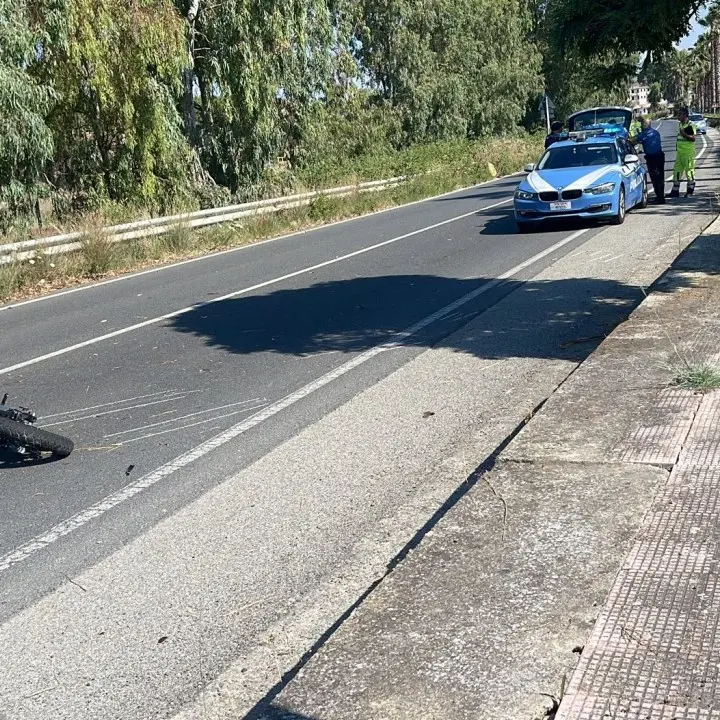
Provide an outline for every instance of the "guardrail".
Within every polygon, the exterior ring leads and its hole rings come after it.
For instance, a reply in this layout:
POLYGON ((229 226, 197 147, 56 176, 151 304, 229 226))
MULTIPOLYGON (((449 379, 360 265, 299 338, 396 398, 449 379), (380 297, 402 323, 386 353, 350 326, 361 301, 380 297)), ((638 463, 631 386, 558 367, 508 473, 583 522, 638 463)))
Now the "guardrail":
MULTIPOLYGON (((118 242, 164 234, 179 226, 191 228, 197 228, 229 222, 248 216, 266 214, 308 205, 319 196, 341 197, 357 193, 375 192, 391 188, 403 183, 408 178, 401 176, 383 180, 363 182, 358 184, 245 203, 110 226, 103 228, 110 242, 118 242)), ((78 231, 0 245, 0 265, 35 258, 38 253, 49 254, 60 254, 82 249, 85 232, 78 231)))

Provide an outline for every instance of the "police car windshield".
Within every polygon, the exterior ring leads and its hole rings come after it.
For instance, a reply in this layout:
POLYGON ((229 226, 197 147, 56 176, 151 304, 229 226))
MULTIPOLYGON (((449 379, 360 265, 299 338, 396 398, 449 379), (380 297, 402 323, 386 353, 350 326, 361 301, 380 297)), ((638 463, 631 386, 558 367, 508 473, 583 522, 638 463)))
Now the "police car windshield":
POLYGON ((700 114, 691 114, 688 118, 692 121, 699 121, 703 119, 703 116, 700 114))
POLYGON ((538 165, 538 170, 548 170, 565 168, 606 165, 615 163, 618 158, 613 144, 594 144, 581 144, 558 147, 552 147, 548 149, 538 165))
POLYGON ((577 114, 572 120, 573 127, 571 129, 578 131, 592 127, 598 124, 611 125, 615 125, 619 127, 625 127, 628 113, 622 110, 608 109, 602 109, 577 114))

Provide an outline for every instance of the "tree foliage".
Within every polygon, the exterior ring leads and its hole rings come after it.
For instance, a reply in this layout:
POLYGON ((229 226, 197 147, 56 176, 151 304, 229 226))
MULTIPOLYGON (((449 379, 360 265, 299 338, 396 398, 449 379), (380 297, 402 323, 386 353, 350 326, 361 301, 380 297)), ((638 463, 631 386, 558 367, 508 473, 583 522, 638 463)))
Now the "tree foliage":
POLYGON ((642 3, 629 3, 624 0, 603 0, 602 4, 594 0, 552 0, 556 3, 557 33, 563 48, 575 48, 584 57, 592 57, 607 51, 622 54, 671 52, 674 44, 688 34, 692 19, 704 4, 705 0, 647 0, 642 3))
POLYGON ((538 123, 537 105, 544 89, 552 95, 561 117, 587 104, 623 102, 642 53, 647 52, 646 72, 669 98, 694 95, 718 103, 720 74, 717 22, 710 12, 706 36, 690 54, 673 51, 672 43, 683 34, 698 3, 691 1, 648 0, 650 5, 631 5, 615 0, 467 0, 33 0, 0 0, 0 204, 10 215, 38 210, 37 197, 50 194, 59 213, 113 203, 156 211, 216 202, 231 195, 246 199, 288 190, 299 183, 329 183, 359 158, 387 156, 401 148, 439 140, 462 140, 512 134, 538 123))
POLYGON ((419 142, 430 138, 469 137, 506 133, 516 125, 529 96, 541 91, 540 65, 541 58, 536 46, 530 42, 531 19, 525 5, 514 0, 362 0, 357 35, 360 42, 358 59, 369 72, 380 95, 401 111, 402 123, 407 142, 419 142))
POLYGON ((651 85, 649 89, 648 96, 648 100, 652 108, 656 109, 660 104, 662 100, 662 90, 659 82, 655 81, 651 85))
POLYGON ((53 155, 53 135, 45 119, 56 96, 53 87, 35 78, 30 72, 36 63, 36 48, 44 39, 46 32, 33 16, 31 5, 15 0, 0 0, 0 92, 0 198, 9 205, 11 211, 27 210, 29 200, 34 198, 44 165, 53 155))
POLYGON ((182 134, 175 103, 180 87, 180 74, 187 57, 181 20, 167 0, 67 0, 65 38, 47 49, 41 73, 54 86, 59 98, 48 118, 55 130, 56 154, 52 169, 54 183, 60 186, 89 193, 100 198, 163 204, 187 191, 186 172, 189 150, 182 134))

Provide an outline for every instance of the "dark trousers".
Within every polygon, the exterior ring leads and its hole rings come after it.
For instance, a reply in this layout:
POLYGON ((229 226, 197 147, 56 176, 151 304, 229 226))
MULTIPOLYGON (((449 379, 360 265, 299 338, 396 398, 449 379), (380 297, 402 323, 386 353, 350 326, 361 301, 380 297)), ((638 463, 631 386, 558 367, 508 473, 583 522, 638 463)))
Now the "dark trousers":
POLYGON ((665 152, 659 152, 661 153, 646 154, 645 158, 648 171, 656 196, 658 200, 664 200, 665 196, 665 180, 664 176, 665 168, 665 152))

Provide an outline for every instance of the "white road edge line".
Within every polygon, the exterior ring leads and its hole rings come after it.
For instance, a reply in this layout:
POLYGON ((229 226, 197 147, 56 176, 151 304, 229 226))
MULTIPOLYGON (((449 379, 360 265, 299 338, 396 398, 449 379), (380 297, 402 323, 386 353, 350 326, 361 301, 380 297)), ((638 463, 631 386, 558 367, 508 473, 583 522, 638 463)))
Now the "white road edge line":
POLYGON ((1 369, 0 375, 4 375, 41 362, 144 328, 191 312, 210 305, 247 294, 293 278, 364 254, 380 248, 480 213, 512 202, 512 197, 480 209, 475 209, 471 211, 349 253, 239 290, 159 316, 51 352, 1 369))
MULTIPOLYGON (((67 295, 85 291, 163 271, 241 251, 265 245, 272 242, 299 236, 372 217, 381 214, 410 207, 474 189, 522 175, 525 171, 519 171, 511 174, 476 184, 407 203, 374 211, 360 215, 273 237, 260 241, 224 250, 209 253, 153 268, 130 273, 93 283, 89 283, 50 294, 0 306, 0 312, 40 302, 45 302, 67 295)), ((479 211, 490 208, 478 208, 479 211)))
POLYGON ((4 572, 27 559, 37 552, 75 531, 112 509, 234 439, 343 376, 381 353, 402 346, 407 339, 471 301, 501 284, 542 259, 588 232, 590 227, 577 231, 456 300, 395 335, 393 339, 364 352, 301 388, 174 459, 159 468, 55 526, 45 533, 34 538, 0 559, 0 572, 4 572))

